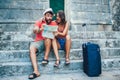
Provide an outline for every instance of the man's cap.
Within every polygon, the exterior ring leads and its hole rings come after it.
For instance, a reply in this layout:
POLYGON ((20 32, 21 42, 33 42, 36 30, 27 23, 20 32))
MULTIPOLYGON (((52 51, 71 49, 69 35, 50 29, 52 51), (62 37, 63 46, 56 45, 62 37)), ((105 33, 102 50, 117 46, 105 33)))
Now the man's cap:
POLYGON ((54 14, 52 8, 50 8, 46 9, 43 13, 44 16, 47 12, 52 12, 50 13, 54 14))

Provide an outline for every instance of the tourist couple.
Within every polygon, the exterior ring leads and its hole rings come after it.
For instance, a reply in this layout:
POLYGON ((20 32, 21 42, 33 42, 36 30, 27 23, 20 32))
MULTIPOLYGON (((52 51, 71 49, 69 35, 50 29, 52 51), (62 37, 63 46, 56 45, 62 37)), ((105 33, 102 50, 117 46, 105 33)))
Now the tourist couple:
POLYGON ((44 57, 42 61, 42 64, 47 64, 49 62, 48 59, 49 51, 50 53, 51 46, 51 44, 54 51, 56 57, 56 61, 54 65, 54 67, 58 67, 60 64, 60 58, 58 53, 58 49, 64 50, 65 52, 65 64, 69 64, 70 62, 69 54, 70 52, 71 43, 71 39, 69 35, 68 34, 69 27, 69 23, 66 21, 64 12, 61 10, 57 12, 56 16, 56 20, 54 21, 53 22, 52 18, 54 15, 53 10, 50 8, 49 8, 45 10, 43 14, 44 16, 44 17, 40 19, 40 20, 35 23, 35 28, 34 26, 33 32, 34 32, 36 36, 34 42, 33 41, 30 45, 30 58, 32 63, 33 69, 34 70, 32 74, 29 75, 29 79, 33 79, 41 75, 40 74, 40 73, 38 69, 38 65, 36 57, 37 57, 36 55, 37 53, 41 53, 44 49, 45 46, 45 52, 44 57), (55 26, 57 25, 58 26, 58 30, 55 32, 54 33, 55 36, 54 39, 52 39, 46 38, 42 36, 42 33, 44 29, 43 25, 45 24, 55 26))

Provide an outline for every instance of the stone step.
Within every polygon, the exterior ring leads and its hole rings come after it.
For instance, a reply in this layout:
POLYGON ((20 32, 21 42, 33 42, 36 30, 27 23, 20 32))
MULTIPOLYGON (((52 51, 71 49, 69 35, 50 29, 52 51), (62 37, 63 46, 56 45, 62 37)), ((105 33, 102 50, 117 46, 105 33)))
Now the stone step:
POLYGON ((111 18, 111 14, 109 13, 105 13, 91 12, 77 12, 75 13, 76 15, 75 14, 74 16, 74 11, 71 11, 71 16, 72 14, 71 18, 71 22, 74 23, 78 23, 76 22, 81 23, 81 21, 84 23, 94 23, 98 24, 99 23, 104 24, 102 23, 109 24, 110 24, 112 19, 111 18), (79 15, 79 16, 78 17, 78 15, 79 15))
MULTIPOLYGON (((24 32, 28 29, 32 27, 34 27, 34 25, 35 21, 31 22, 30 21, 28 22, 24 21, 26 20, 21 21, 21 20, 17 22, 18 21, 14 22, 15 21, 11 22, 11 21, 6 22, 8 21, 4 22, 5 20, 1 22, 0 23, 0 29, 4 32, 24 32)), ((108 32, 109 31, 114 31, 112 29, 112 25, 102 24, 87 24, 86 28, 87 32, 90 31, 98 32, 97 31, 99 32, 100 31, 108 32)), ((70 30, 68 31, 73 31, 75 34, 75 31, 80 32, 84 30, 83 26, 82 28, 82 23, 78 23, 80 24, 74 24, 70 25, 70 30)))
POLYGON ((32 22, 30 23, 10 23, 12 24, 6 23, 7 24, 3 23, 5 24, 0 24, 0 27, 3 32, 25 32, 29 27, 33 27, 34 25, 34 23, 32 22))
MULTIPOLYGON (((35 20, 28 20, 30 21, 26 20, 20 20, 11 19, 7 20, 0 20, 0 24, 33 24, 37 21, 35 20)), ((38 20, 38 19, 37 18, 37 20, 38 20)))
POLYGON ((98 44, 100 47, 101 48, 120 48, 120 40, 118 39, 74 39, 72 40, 72 44, 71 48, 74 49, 78 49, 82 48, 82 44, 86 42, 89 42, 98 44))
MULTIPOLYGON (((70 33, 69 33, 73 41, 73 39, 85 39, 87 39, 85 38, 90 39, 101 39, 99 40, 104 39, 120 39, 120 35, 119 37, 120 33, 119 31, 89 31, 85 32, 83 31, 79 32, 81 31, 77 32, 74 32, 70 31, 70 33)), ((25 31, 23 32, 16 32, 18 31, 14 32, 13 31, 11 32, 2 32, 0 38, 1 36, 1 41, 32 41, 33 40, 32 37, 28 37, 28 36, 25 31)))
MULTIPOLYGON (((78 49, 82 48, 82 44, 86 42, 90 42, 98 44, 101 48, 120 48, 120 39, 72 39, 72 42, 71 49, 78 49)), ((5 38, 4 36, 4 40, 3 38, 0 42, 1 43, 0 46, 0 50, 28 50, 29 48, 30 43, 31 41, 30 40, 26 41, 24 41, 24 40, 25 36, 24 39, 21 35, 22 39, 18 37, 17 39, 19 40, 15 41, 10 40, 11 38, 9 38, 9 36, 6 38, 7 40, 5 41, 4 42, 5 38), (9 40, 10 41, 6 41, 8 40, 9 40)), ((26 37, 28 39, 25 39, 25 40, 30 39, 26 37)))
MULTIPOLYGON (((48 74, 44 73, 46 74, 40 74, 42 75, 34 80, 119 80, 120 72, 119 68, 118 70, 108 70, 110 71, 106 70, 102 71, 102 74, 100 76, 96 77, 89 77, 82 71, 84 70, 76 72, 71 72, 59 74, 54 73, 52 74, 48 74)), ((19 76, 9 76, 11 77, 8 76, 0 78, 0 80, 29 80, 28 77, 28 73, 27 75, 19 76)))
MULTIPOLYGON (((14 32, 12 33, 17 32, 24 32, 29 29, 33 27, 34 27, 34 22, 26 23, 28 22, 24 23, 5 23, 7 24, 3 23, 5 24, 0 24, 0 29, 1 31, 6 33, 7 34, 6 32, 14 32)), ((100 25, 94 24, 90 24, 89 26, 89 23, 86 27, 87 32, 96 33, 96 32, 99 33, 99 32, 102 33, 109 33, 107 32, 111 33, 109 32, 114 33, 118 32, 119 34, 119 31, 113 31, 112 29, 112 25, 106 25, 102 24, 100 25)), ((70 33, 77 33, 75 31, 79 32, 80 33, 84 31, 84 27, 83 29, 82 24, 73 24, 70 26, 70 30, 68 30, 72 32, 70 33)))
POLYGON ((71 0, 71 3, 75 3, 74 4, 76 3, 83 4, 109 4, 109 0, 71 0))
POLYGON ((1 11, 0 16, 0 20, 5 20, 3 21, 8 20, 12 20, 16 21, 16 20, 20 21, 24 20, 28 21, 27 20, 31 21, 35 20, 34 21, 42 17, 43 15, 43 11, 45 10, 27 10, 13 9, 0 9, 0 13, 1 11))
MULTIPOLYGON (((30 62, 29 54, 29 50, 11 50, 7 51, 0 51, 0 62, 30 62)), ((102 59, 117 58, 119 58, 120 56, 120 48, 116 49, 118 48, 108 48, 104 49, 101 49, 101 53, 100 51, 102 59)), ((82 60, 83 59, 82 50, 83 49, 71 49, 70 52, 70 59, 73 60, 82 60)), ((61 60, 64 60, 65 58, 65 52, 61 50, 59 50, 59 55, 61 60)), ((55 60, 56 59, 54 54, 53 50, 52 50, 49 55, 49 60, 55 60)), ((41 54, 40 52, 38 56, 37 55, 37 60, 40 61, 43 59, 44 55, 44 50, 41 54)))
POLYGON ((96 12, 105 13, 109 13, 110 11, 109 12, 109 8, 108 4, 87 4, 87 5, 83 3, 77 3, 76 2, 76 6, 73 5, 75 5, 75 3, 71 3, 71 6, 74 6, 74 7, 71 7, 71 10, 75 12, 73 13, 80 12, 96 12), (104 8, 104 9, 103 10, 103 8, 104 8))
POLYGON ((0 0, 0 9, 45 9, 48 5, 49 4, 47 0, 33 0, 35 1, 31 0, 18 0, 20 1, 16 0, 0 0))
MULTIPOLYGON (((80 19, 76 18, 78 19, 71 19, 71 24, 79 24, 84 23, 97 24, 112 24, 112 23, 111 19, 103 20, 99 21, 101 20, 96 20, 84 19, 80 19)), ((93 15, 93 17, 94 17, 94 16, 93 15)))
MULTIPOLYGON (((88 23, 86 27, 86 30, 87 32, 92 31, 94 32, 99 31, 109 32, 110 30, 112 33, 113 29, 113 28, 111 24, 102 24, 92 23, 88 23)), ((87 22, 79 23, 81 22, 73 24, 70 26, 71 30, 79 32, 83 31, 81 32, 85 31, 85 28, 82 27, 82 24, 87 22)))
POLYGON ((72 32, 71 30, 70 35, 72 39, 85 39, 87 39, 85 38, 90 39, 120 39, 119 34, 120 36, 120 32, 118 31, 88 31, 84 32, 86 31, 72 32))
MULTIPOLYGON (((12 62, 10 63, 0 63, 0 67, 1 71, 0 76, 10 76, 19 75, 23 75, 32 73, 33 69, 32 70, 32 66, 30 62, 12 62)), ((64 65, 64 61, 61 61, 61 63, 59 67, 59 70, 58 68, 54 68, 53 66, 55 62, 56 61, 50 61, 48 65, 42 65, 41 62, 38 62, 39 70, 41 73, 46 73, 44 74, 51 73, 64 73, 68 72, 73 71, 73 72, 78 71, 81 69, 82 65, 81 61, 75 60, 77 61, 71 61, 71 64, 67 66, 64 65)))
MULTIPOLYGON (((27 75, 31 73, 32 73, 33 70, 30 62, 11 62, 6 63, 0 63, 0 69, 1 71, 0 76, 16 76, 23 75, 27 75)), ((60 68, 54 68, 53 66, 55 61, 50 61, 48 65, 44 65, 44 67, 39 61, 38 66, 39 64, 39 70, 42 74, 45 73, 45 74, 49 73, 53 74, 54 73, 65 73, 79 71, 83 69, 82 67, 83 61, 81 60, 72 60, 70 65, 66 66, 65 64, 64 66, 64 61, 61 61, 61 63, 59 67, 60 68)), ((114 59, 106 59, 102 60, 102 70, 108 70, 119 69, 120 67, 120 58, 116 59, 118 58, 114 59)))
POLYGON ((30 41, 4 41, 2 42, 1 40, 0 44, 1 42, 0 46, 0 50, 28 50, 29 49, 30 41))

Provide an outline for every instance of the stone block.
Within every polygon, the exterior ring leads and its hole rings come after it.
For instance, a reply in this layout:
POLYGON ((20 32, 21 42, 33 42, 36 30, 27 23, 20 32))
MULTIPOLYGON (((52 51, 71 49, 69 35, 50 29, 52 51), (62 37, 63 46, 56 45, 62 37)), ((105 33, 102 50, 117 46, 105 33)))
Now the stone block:
POLYGON ((103 3, 103 5, 99 4, 86 4, 88 5, 84 4, 78 4, 80 3, 76 4, 72 4, 70 5, 74 7, 71 7, 71 9, 74 13, 79 12, 98 12, 105 13, 109 13, 109 6, 108 5, 104 5, 103 3), (74 6, 75 5, 77 6, 74 6))
POLYGON ((25 41, 29 42, 34 40, 33 37, 29 37, 26 32, 27 31, 24 31, 20 32, 3 32, 5 33, 1 35, 1 38, 2 36, 1 41, 7 40, 5 41, 12 41, 10 42, 15 41, 25 41), (5 37, 2 37, 3 36, 5 37))
MULTIPOLYGON (((112 25, 101 24, 97 24, 85 23, 87 24, 86 29, 88 31, 113 31, 112 26, 112 25)), ((71 25, 71 29, 74 31, 81 32, 79 31, 84 31, 85 28, 82 27, 82 23, 80 24, 81 23, 77 24, 73 24, 71 25)))
POLYGON ((120 39, 119 34, 120 36, 120 32, 110 31, 104 31, 106 32, 102 31, 90 31, 84 32, 81 28, 81 31, 77 32, 74 31, 70 32, 70 35, 72 39, 86 39, 84 38, 93 39, 109 39, 107 40, 112 39, 120 39), (85 37, 86 36, 88 37, 85 37))
POLYGON ((103 70, 110 70, 114 68, 115 69, 119 67, 120 67, 120 60, 118 59, 109 59, 107 60, 102 62, 103 70))
POLYGON ((35 20, 36 22, 36 20, 41 18, 42 16, 43 18, 43 10, 27 10, 13 9, 0 9, 0 13, 1 11, 0 16, 0 20, 18 20, 20 23, 21 19, 23 22, 23 20, 34 21, 35 20))
POLYGON ((34 24, 32 23, 26 24, 28 23, 24 24, 26 23, 22 24, 24 23, 19 24, 21 23, 15 23, 17 24, 14 23, 12 24, 0 24, 1 28, 2 31, 7 32, 24 32, 30 27, 34 26, 34 24))
POLYGON ((109 1, 111 0, 101 0, 102 4, 105 4, 109 5, 109 1))
POLYGON ((0 47, 1 46, 0 50, 28 50, 29 48, 29 43, 31 42, 25 41, 1 41, 0 47))
POLYGON ((72 15, 71 18, 71 22, 75 23, 73 22, 77 21, 75 22, 78 23, 76 22, 81 23, 82 20, 84 23, 92 23, 93 22, 97 24, 98 23, 104 23, 104 24, 106 23, 110 23, 111 22, 111 18, 109 13, 104 13, 90 12, 76 12, 75 14, 77 15, 74 15, 74 13, 72 10, 71 15, 72 15))
POLYGON ((76 1, 72 0, 71 1, 71 3, 76 3, 89 4, 101 4, 101 0, 74 0, 76 1))
POLYGON ((78 49, 82 48, 82 44, 86 42, 96 43, 97 44, 102 48, 119 48, 120 46, 120 40, 118 39, 108 39, 110 40, 106 39, 77 39, 79 40, 74 40, 73 39, 71 48, 74 49, 78 49))
POLYGON ((14 9, 12 8, 17 9, 46 9, 43 7, 48 5, 48 1, 46 0, 33 0, 35 1, 29 0, 24 0, 26 1, 22 0, 18 0, 20 1, 14 0, 1 0, 0 3, 0 8, 3 9, 1 8, 6 9, 12 9, 10 8, 14 9), (47 2, 47 4, 43 4, 46 3, 47 2))

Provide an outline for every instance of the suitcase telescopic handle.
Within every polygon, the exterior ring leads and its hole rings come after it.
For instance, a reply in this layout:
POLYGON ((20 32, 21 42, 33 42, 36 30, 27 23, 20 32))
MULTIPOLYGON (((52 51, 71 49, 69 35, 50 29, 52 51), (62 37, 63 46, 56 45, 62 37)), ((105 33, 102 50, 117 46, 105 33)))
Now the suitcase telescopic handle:
POLYGON ((87 35, 86 28, 87 24, 85 23, 83 23, 82 26, 84 29, 85 34, 83 36, 85 40, 85 42, 86 44, 88 40, 87 39, 87 35))

